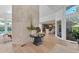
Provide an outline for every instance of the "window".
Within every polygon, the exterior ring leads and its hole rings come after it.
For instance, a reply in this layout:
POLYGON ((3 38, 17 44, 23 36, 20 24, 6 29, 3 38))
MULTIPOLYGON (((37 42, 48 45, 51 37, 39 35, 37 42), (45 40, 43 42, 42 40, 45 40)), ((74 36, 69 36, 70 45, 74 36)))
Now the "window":
POLYGON ((79 40, 79 12, 78 14, 79 10, 79 6, 69 6, 66 10, 66 17, 67 15, 66 24, 66 33, 67 35, 66 36, 67 40, 76 41, 77 41, 78 38, 79 40))
POLYGON ((12 21, 13 20, 9 19, 7 21, 7 29, 8 33, 12 32, 12 21))
POLYGON ((4 19, 0 18, 0 34, 3 34, 5 31, 5 24, 4 19))
POLYGON ((67 7, 66 11, 66 15, 73 14, 77 12, 77 6, 70 6, 68 7, 67 7))
POLYGON ((0 18, 0 35, 4 35, 5 34, 13 32, 12 31, 12 19, 6 19, 0 18))

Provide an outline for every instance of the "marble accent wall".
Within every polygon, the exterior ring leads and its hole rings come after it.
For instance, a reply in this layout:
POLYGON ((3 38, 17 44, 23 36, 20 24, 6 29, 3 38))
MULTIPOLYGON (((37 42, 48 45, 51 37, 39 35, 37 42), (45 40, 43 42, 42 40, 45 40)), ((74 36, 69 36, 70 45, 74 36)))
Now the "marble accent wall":
POLYGON ((11 6, 13 7, 12 12, 13 24, 12 22, 13 26, 13 29, 12 27, 13 31, 13 43, 16 44, 23 44, 29 42, 31 42, 32 39, 29 37, 30 31, 26 28, 31 25, 30 24, 31 18, 34 26, 39 26, 39 6, 35 5, 13 5, 15 6, 11 6))

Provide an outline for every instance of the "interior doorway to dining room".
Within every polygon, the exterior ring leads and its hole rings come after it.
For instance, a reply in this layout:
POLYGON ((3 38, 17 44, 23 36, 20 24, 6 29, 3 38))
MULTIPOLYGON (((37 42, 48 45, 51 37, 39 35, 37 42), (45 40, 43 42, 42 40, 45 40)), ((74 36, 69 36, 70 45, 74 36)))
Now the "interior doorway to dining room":
POLYGON ((46 33, 47 34, 55 34, 55 21, 51 20, 53 21, 48 21, 40 23, 42 24, 42 32, 46 33))

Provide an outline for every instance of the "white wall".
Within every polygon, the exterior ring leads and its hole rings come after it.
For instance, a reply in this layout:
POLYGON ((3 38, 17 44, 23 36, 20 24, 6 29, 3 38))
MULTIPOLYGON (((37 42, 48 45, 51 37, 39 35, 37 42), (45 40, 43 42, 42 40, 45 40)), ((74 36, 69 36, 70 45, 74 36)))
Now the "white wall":
POLYGON ((56 12, 55 17, 55 21, 56 19, 55 24, 55 36, 58 37, 60 39, 66 40, 66 23, 65 12, 65 8, 63 9, 59 10, 61 11, 56 12), (62 29, 62 38, 60 38, 57 36, 57 21, 60 20, 61 20, 61 24, 62 28, 61 31, 62 29))

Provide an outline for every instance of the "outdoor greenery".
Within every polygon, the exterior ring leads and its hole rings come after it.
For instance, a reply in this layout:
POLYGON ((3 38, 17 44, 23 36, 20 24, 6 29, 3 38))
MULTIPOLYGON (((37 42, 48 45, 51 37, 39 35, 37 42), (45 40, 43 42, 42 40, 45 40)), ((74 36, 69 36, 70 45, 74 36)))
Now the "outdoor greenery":
POLYGON ((76 24, 72 26, 72 32, 75 38, 78 39, 79 39, 79 24, 77 22, 76 24))

